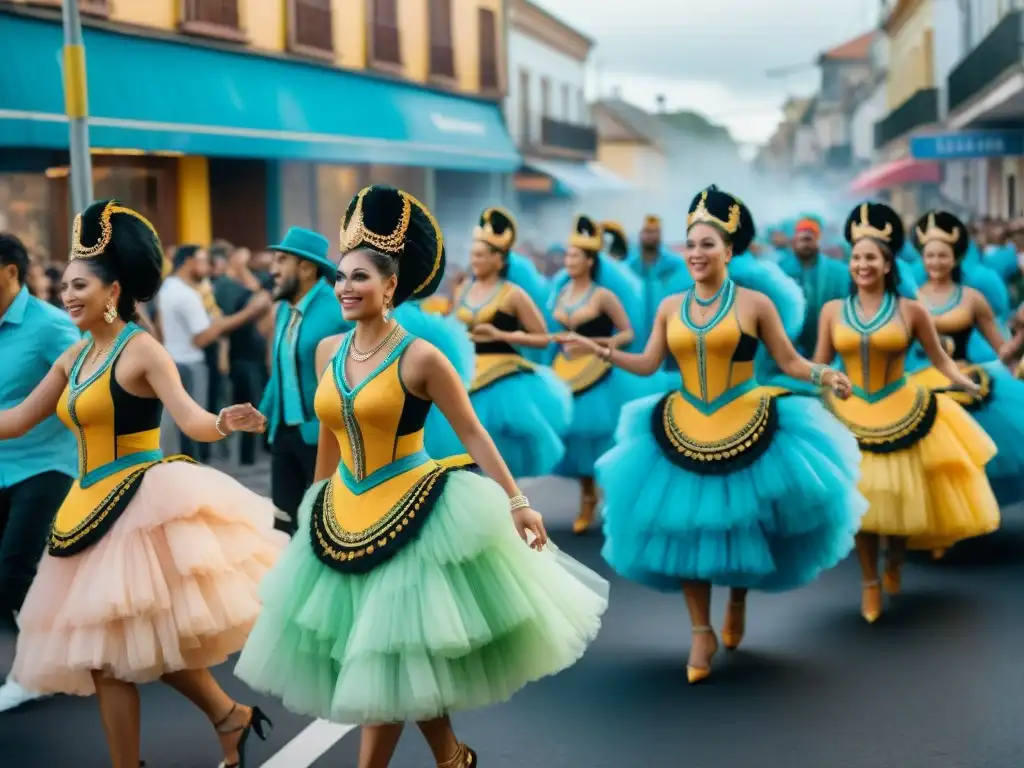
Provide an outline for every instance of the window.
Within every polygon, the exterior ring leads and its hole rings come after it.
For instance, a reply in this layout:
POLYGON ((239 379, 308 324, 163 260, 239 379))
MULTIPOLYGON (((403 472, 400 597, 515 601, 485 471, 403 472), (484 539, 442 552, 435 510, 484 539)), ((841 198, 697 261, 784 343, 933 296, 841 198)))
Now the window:
POLYGON ((519 73, 519 136, 520 144, 524 146, 529 146, 532 140, 531 121, 531 108, 530 97, 531 79, 529 73, 526 69, 521 69, 519 73))
POLYGON ((550 99, 550 80, 546 77, 542 77, 540 81, 540 99, 541 117, 550 117, 551 108, 550 99))
POLYGON ((372 44, 372 60, 374 64, 395 65, 400 66, 402 62, 398 21, 397 0, 371 0, 373 13, 371 38, 372 44))
POLYGON ((480 8, 479 13, 479 70, 480 74, 479 87, 481 91, 500 91, 498 53, 497 22, 495 12, 489 9, 480 8))
POLYGON ((1017 215, 1017 183, 1015 174, 1011 174, 1006 177, 1007 193, 1007 199, 1006 216, 1014 219, 1017 215))
POLYGON ((288 7, 288 42, 291 50, 300 53, 307 53, 319 57, 332 58, 334 48, 331 0, 290 0, 288 7))
POLYGON ((570 89, 568 84, 563 84, 561 87, 561 119, 566 122, 573 122, 572 117, 572 109, 570 101, 570 89))
POLYGON ((428 0, 430 46, 429 75, 455 79, 455 67, 452 34, 452 17, 451 0, 428 0))
POLYGON ((577 122, 582 125, 589 125, 591 121, 584 91, 582 88, 577 91, 577 115, 578 119, 577 122))
POLYGON ((184 32, 241 41, 245 40, 245 34, 241 28, 239 6, 238 0, 182 0, 182 12, 180 28, 184 32))

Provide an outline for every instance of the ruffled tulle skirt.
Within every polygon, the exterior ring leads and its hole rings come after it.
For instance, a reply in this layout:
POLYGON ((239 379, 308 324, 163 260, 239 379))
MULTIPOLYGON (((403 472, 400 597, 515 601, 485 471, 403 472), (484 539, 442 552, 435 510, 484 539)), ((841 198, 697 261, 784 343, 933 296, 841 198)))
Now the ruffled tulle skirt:
POLYGON ((990 533, 998 528, 1000 521, 998 504, 983 469, 995 454, 995 445, 978 424, 962 407, 945 395, 937 395, 935 421, 928 433, 911 447, 887 453, 863 452, 860 488, 870 505, 862 526, 864 532, 910 538, 909 547, 917 549, 930 549, 949 546, 958 541, 990 533))
POLYGON ((156 465, 148 469, 136 494, 110 531, 93 546, 69 558, 45 555, 19 616, 20 631, 12 676, 27 690, 88 696, 95 692, 91 671, 99 670, 118 680, 145 684, 173 671, 206 668, 223 662, 242 647, 261 608, 257 586, 287 544, 287 536, 273 530, 274 510, 269 501, 249 491, 227 475, 201 465, 179 462, 156 465))
POLYGON ((593 477, 595 464, 599 457, 612 447, 614 433, 622 407, 628 402, 648 393, 652 385, 646 381, 620 369, 612 368, 602 380, 592 387, 573 397, 572 420, 564 436, 565 454, 552 474, 564 477, 579 478, 593 477))
MULTIPOLYGON (((566 384, 545 366, 538 366, 535 370, 509 375, 472 393, 471 402, 480 421, 494 442, 513 475, 518 478, 544 476, 549 474, 565 455, 564 436, 572 419, 573 405, 572 393, 566 384)), ((437 409, 433 409, 426 423, 425 446, 428 455, 438 460, 467 452, 454 431, 437 409)))
POLYGON ((617 429, 615 447, 597 462, 597 481, 605 493, 603 557, 621 576, 663 591, 678 591, 682 580, 699 580, 732 587, 778 591, 802 586, 842 560, 853 548, 853 538, 867 505, 856 489, 860 456, 855 440, 815 399, 793 396, 777 397, 778 427, 767 449, 749 465, 724 474, 704 474, 682 468, 666 458, 652 431, 652 415, 660 395, 627 404, 617 429))
POLYGON ((275 695, 292 711, 344 723, 378 723, 428 719, 447 713, 503 702, 528 683, 560 671, 576 662, 596 635, 607 604, 607 582, 551 547, 539 553, 528 548, 518 536, 509 516, 507 497, 493 481, 469 472, 454 472, 417 537, 387 561, 365 574, 343 574, 323 564, 313 552, 308 531, 310 511, 321 483, 312 486, 299 510, 300 528, 280 562, 262 584, 263 611, 237 664, 236 674, 255 689, 275 695))
MULTIPOLYGON (((1001 505, 1012 505, 1024 500, 1024 383, 1017 379, 999 361, 978 366, 988 379, 985 386, 989 390, 980 402, 966 406, 967 410, 996 446, 997 453, 985 466, 985 472, 997 499, 1001 505)), ((936 369, 928 367, 912 375, 909 379, 914 383, 934 390, 948 388, 952 384, 936 369)), ((960 395, 964 403, 970 398, 965 395, 960 395)))

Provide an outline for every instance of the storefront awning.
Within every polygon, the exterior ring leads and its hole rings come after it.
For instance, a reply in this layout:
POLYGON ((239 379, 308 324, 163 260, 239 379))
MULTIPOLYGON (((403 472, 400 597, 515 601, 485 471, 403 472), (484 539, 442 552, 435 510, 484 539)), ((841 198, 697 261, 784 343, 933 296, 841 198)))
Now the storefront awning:
MULTIPOLYGON (((512 172, 522 164, 495 103, 436 92, 410 84, 329 67, 181 42, 87 28, 84 32, 88 73, 91 144, 96 147, 202 155, 299 160, 332 163, 376 163, 469 171, 512 172)), ((62 30, 59 23, 0 12, 0 50, 5 51, 5 65, 0 71, 0 146, 67 148, 68 127, 65 119, 61 63, 62 30)))
POLYGON ((552 193, 573 196, 584 196, 588 194, 629 191, 631 187, 627 182, 596 162, 575 162, 527 157, 524 161, 527 172, 539 173, 551 178, 555 183, 552 193))
POLYGON ((918 183, 940 183, 942 178, 940 166, 936 161, 904 158, 872 167, 859 174, 850 185, 850 191, 854 193, 866 193, 902 185, 918 183))

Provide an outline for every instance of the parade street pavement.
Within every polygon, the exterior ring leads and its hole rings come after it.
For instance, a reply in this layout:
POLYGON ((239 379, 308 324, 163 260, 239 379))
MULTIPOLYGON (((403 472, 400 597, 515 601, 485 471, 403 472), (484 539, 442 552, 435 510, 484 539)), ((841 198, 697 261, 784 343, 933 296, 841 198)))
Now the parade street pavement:
MULTIPOLYGON (((918 559, 905 570, 904 593, 872 627, 859 618, 859 571, 852 559, 803 590, 784 595, 751 595, 747 636, 740 651, 716 656, 713 675, 704 685, 687 686, 685 672, 690 629, 681 595, 654 593, 610 576, 600 557, 600 533, 578 538, 569 533, 577 490, 568 482, 545 479, 526 486, 537 508, 546 513, 549 530, 562 549, 612 580, 611 605, 599 638, 579 664, 559 676, 529 686, 509 703, 454 716, 458 736, 478 751, 483 768, 935 768, 1021 768, 1024 764, 1024 665, 1023 661, 1024 511, 1009 509, 1003 531, 984 540, 958 546, 940 564, 918 559)), ((0 765, 12 768, 102 768, 110 765, 96 708, 93 700, 57 697, 0 715, 0 765)), ((264 708, 276 725, 270 742, 253 744, 249 768, 355 768, 358 730, 291 715, 276 701, 256 696, 233 677, 230 662, 215 671, 231 695, 264 708)), ((143 756, 151 768, 215 768, 220 759, 211 727, 193 707, 158 683, 143 688, 143 756)), ((434 764, 417 730, 409 728, 392 765, 396 768, 429 768, 434 764)), ((266 493, 267 466, 234 473, 254 489, 266 493)), ((0 637, 0 672, 9 668, 15 639, 0 637)), ((716 589, 714 623, 720 627, 725 592, 716 589)))

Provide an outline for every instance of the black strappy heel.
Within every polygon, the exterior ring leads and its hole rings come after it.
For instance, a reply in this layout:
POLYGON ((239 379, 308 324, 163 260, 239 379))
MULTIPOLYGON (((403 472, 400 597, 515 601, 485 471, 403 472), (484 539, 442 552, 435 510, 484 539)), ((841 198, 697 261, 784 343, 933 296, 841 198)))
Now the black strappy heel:
POLYGON ((224 734, 242 731, 236 748, 239 755, 239 762, 231 763, 221 762, 218 768, 246 768, 246 746, 249 735, 253 732, 264 742, 274 726, 271 721, 257 706, 252 707, 251 714, 248 722, 242 726, 227 728, 222 727, 238 708, 238 704, 234 703, 227 715, 218 723, 214 727, 218 733, 224 734))

